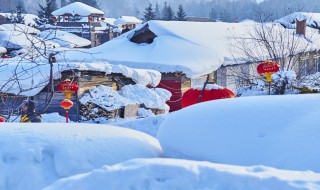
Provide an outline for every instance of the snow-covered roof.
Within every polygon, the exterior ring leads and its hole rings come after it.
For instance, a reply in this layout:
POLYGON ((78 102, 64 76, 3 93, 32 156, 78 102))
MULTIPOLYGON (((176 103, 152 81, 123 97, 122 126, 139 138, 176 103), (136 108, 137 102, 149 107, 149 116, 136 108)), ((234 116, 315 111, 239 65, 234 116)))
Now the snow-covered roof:
MULTIPOLYGON (((18 95, 31 96, 37 95, 49 82, 49 78, 50 66, 45 59, 43 62, 32 63, 30 62, 21 62, 20 57, 14 57, 14 58, 1 61, 3 66, 0 69, 0 80, 1 92, 6 93, 10 93, 18 95), (18 73, 16 77, 15 73, 18 73)), ((119 73, 131 79, 138 84, 144 85, 145 86, 149 85, 153 86, 157 86, 161 79, 161 75, 158 71, 152 70, 138 69, 134 69, 121 65, 112 65, 108 63, 102 62, 89 63, 73 62, 59 62, 54 65, 54 78, 57 79, 61 77, 61 72, 66 70, 75 69, 82 71, 96 71, 105 72, 106 74, 115 73, 119 73)))
POLYGON ((110 25, 114 25, 114 20, 115 22, 116 18, 103 18, 105 19, 100 21, 100 22, 109 24, 110 25))
POLYGON ((307 26, 314 27, 320 26, 320 13, 302 12, 296 12, 276 20, 275 22, 279 23, 287 27, 288 28, 295 28, 295 23, 297 19, 299 21, 306 20, 306 21, 307 26))
POLYGON ((97 14, 104 15, 104 12, 100 10, 85 4, 80 2, 76 2, 72 3, 52 12, 52 15, 57 16, 68 14, 75 15, 84 16, 88 16, 92 14, 97 14))
POLYGON ((4 24, 0 25, 0 26, 6 30, 15 31, 22 32, 20 33, 35 34, 39 34, 40 32, 39 30, 35 28, 24 24, 15 23, 13 24, 4 24))
POLYGON ((44 30, 46 31, 42 31, 38 36, 43 39, 52 41, 59 44, 61 48, 62 47, 66 47, 71 48, 78 47, 82 47, 86 46, 91 45, 91 41, 87 40, 88 39, 83 38, 71 33, 65 31, 57 30, 44 30))
MULTIPOLYGON (((35 22, 35 19, 39 19, 40 18, 36 15, 32 14, 22 14, 23 18, 24 16, 24 21, 26 25, 35 26, 39 25, 35 22)), ((4 16, 5 17, 9 17, 13 14, 9 13, 0 13, 0 15, 4 16)), ((15 12, 13 15, 14 16, 16 16, 15 12)))
POLYGON ((45 41, 40 39, 36 36, 35 36, 17 31, 0 31, 0 46, 2 46, 8 49, 16 49, 27 48, 31 48, 33 47, 42 49, 47 48, 55 47, 59 47, 59 45, 53 42, 45 41))
MULTIPOLYGON (((192 79, 212 72, 216 70, 222 65, 227 65, 240 63, 234 59, 240 59, 246 56, 233 45, 238 43, 236 38, 252 39, 251 33, 262 24, 253 22, 235 23, 213 22, 185 22, 173 21, 169 22, 163 21, 149 21, 141 26, 99 46, 86 50, 86 53, 76 52, 67 52, 65 58, 69 61, 83 61, 87 62, 100 61, 106 61, 112 64, 120 64, 135 68, 151 69, 163 72, 182 72, 192 79), (150 44, 144 43, 141 44, 130 42, 135 33, 141 31, 141 35, 145 31, 144 28, 153 32, 156 36, 150 44)), ((289 36, 288 39, 300 40, 301 44, 297 45, 296 49, 302 51, 319 49, 320 36, 316 30, 308 27, 306 37, 296 35, 294 30, 286 29, 279 24, 267 23, 265 27, 272 27, 274 31, 289 36), (306 44, 311 46, 306 48, 306 44)), ((269 54, 264 46, 260 42, 260 47, 248 40, 247 46, 254 51, 254 55, 260 60, 270 59, 269 54)), ((283 54, 282 45, 279 41, 279 49, 283 54)))
POLYGON ((1 46, 0 47, 0 53, 6 53, 7 51, 7 49, 1 46))
POLYGON ((118 25, 133 24, 141 24, 142 22, 143 21, 133 16, 122 16, 120 17, 114 21, 114 25, 118 25))

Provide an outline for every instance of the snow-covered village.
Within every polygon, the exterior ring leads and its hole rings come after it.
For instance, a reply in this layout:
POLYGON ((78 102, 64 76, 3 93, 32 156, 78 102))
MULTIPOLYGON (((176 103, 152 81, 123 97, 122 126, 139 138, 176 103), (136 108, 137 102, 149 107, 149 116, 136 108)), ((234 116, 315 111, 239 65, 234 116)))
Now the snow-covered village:
POLYGON ((0 0, 0 109, 0 190, 320 190, 320 78, 320 0, 314 0, 157 0, 0 0))

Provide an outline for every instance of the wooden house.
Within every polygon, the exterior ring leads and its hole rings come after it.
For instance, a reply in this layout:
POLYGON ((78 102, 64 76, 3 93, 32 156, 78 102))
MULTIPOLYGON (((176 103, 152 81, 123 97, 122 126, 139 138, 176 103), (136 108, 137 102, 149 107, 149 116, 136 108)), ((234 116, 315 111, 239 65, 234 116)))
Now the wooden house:
MULTIPOLYGON (((37 113, 50 113, 57 112, 61 115, 65 116, 65 111, 60 106, 60 102, 65 99, 65 95, 57 90, 57 85, 66 79, 70 79, 75 82, 79 85, 79 89, 76 94, 72 95, 70 100, 74 103, 73 107, 69 111, 69 116, 72 121, 81 121, 81 113, 84 108, 80 105, 79 99, 82 95, 84 93, 91 89, 100 85, 110 86, 116 91, 120 90, 124 85, 131 84, 135 84, 135 82, 130 78, 118 73, 107 74, 104 72, 92 71, 68 70, 61 73, 61 78, 57 80, 54 80, 54 86, 55 90, 52 98, 50 101, 50 89, 49 85, 45 86, 40 92, 33 96, 25 96, 21 95, 19 96, 11 94, 1 94, 1 107, 6 109, 2 109, 2 114, 7 115, 9 110, 11 110, 17 113, 17 108, 21 105, 22 101, 28 98, 33 100, 37 103, 36 108, 37 113)), ((127 111, 124 107, 120 109, 109 112, 114 117, 118 116, 121 117, 128 117, 130 112, 132 115, 132 106, 129 106, 127 111)), ((137 106, 136 109, 137 112, 137 106)))
POLYGON ((112 39, 112 35, 109 33, 112 33, 112 29, 107 26, 102 26, 101 21, 105 19, 104 17, 104 12, 95 8, 80 2, 74 2, 53 12, 54 18, 53 18, 56 22, 56 28, 65 31, 75 34, 79 36, 87 39, 91 41, 91 47, 94 47, 112 39))
POLYGON ((115 25, 121 28, 122 29, 122 33, 124 33, 136 28, 136 27, 138 24, 142 24, 142 20, 139 19, 133 16, 122 16, 120 17, 114 21, 114 25, 115 25))
MULTIPOLYGON (((258 23, 250 22, 233 23, 215 22, 185 22, 173 21, 169 22, 163 21, 149 21, 140 27, 124 34, 122 38, 118 38, 102 45, 96 49, 98 53, 91 57, 83 55, 87 62, 98 60, 105 60, 113 64, 119 64, 128 65, 142 69, 151 69, 156 70, 162 73, 162 77, 159 86, 172 92, 173 95, 168 103, 171 107, 170 111, 174 111, 181 108, 180 100, 184 92, 189 88, 196 85, 202 85, 206 80, 206 76, 210 75, 209 82, 216 82, 218 85, 227 87, 236 90, 234 76, 230 75, 232 70, 240 69, 246 73, 255 72, 253 62, 251 67, 244 63, 238 62, 234 59, 240 58, 244 55, 237 54, 238 51, 231 45, 237 42, 234 38, 238 35, 243 38, 246 37, 250 38, 250 34, 248 31, 258 23)), ((303 43, 309 43, 302 35, 297 35, 303 43)), ((286 31, 281 25, 274 25, 280 31, 286 31)), ((317 42, 311 46, 317 48, 317 42)), ((74 56, 71 60, 78 60, 74 56)), ((287 35, 295 35, 292 32, 287 35)), ((315 36, 320 36, 317 32, 315 36)), ((298 73, 302 70, 298 68, 298 73)))

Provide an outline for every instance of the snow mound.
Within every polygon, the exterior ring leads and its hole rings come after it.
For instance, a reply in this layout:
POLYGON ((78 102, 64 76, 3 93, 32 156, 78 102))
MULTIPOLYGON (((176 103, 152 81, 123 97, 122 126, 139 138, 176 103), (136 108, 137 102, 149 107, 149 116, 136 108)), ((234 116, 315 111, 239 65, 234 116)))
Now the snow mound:
POLYGON ((287 95, 285 96, 269 96, 249 97, 211 101, 195 105, 173 113, 161 125, 157 135, 166 156, 177 158, 185 158, 199 160, 207 160, 213 162, 227 164, 248 166, 253 165, 263 165, 281 169, 298 170, 311 170, 316 172, 320 172, 320 153, 318 149, 320 145, 319 139, 320 133, 319 122, 320 108, 320 95, 287 95))
MULTIPOLYGON (((205 88, 207 90, 217 90, 225 88, 216 84, 207 84, 205 88)), ((203 89, 203 85, 197 85, 191 88, 201 90, 203 89)))
POLYGON ((23 24, 13 23, 15 24, 2 24, 1 27, 5 28, 7 30, 12 31, 16 31, 21 33, 30 34, 39 34, 40 32, 39 30, 33 27, 23 24))
POLYGON ((91 41, 87 40, 88 39, 83 38, 71 33, 59 30, 44 30, 46 31, 42 31, 38 36, 43 39, 52 41, 59 44, 61 48, 62 47, 72 48, 77 47, 82 47, 87 46, 91 44, 91 41))
POLYGON ((132 100, 126 98, 120 95, 111 87, 100 85, 99 87, 93 88, 86 93, 80 98, 80 102, 83 104, 89 103, 93 103, 108 111, 110 111, 115 110, 128 105, 131 104, 135 104, 136 102, 132 100))
POLYGON ((119 93, 121 95, 127 98, 140 104, 144 104, 147 108, 163 109, 167 109, 166 102, 171 97, 171 93, 164 89, 153 90, 153 89, 146 88, 145 86, 140 85, 136 84, 138 85, 127 85, 123 87, 119 93))
POLYGON ((116 165, 110 167, 108 166, 86 173, 57 181, 51 186, 44 190, 67 190, 71 189, 84 190, 104 190, 107 186, 109 190, 122 190, 137 189, 142 190, 158 189, 160 190, 169 189, 200 190, 198 189, 241 190, 253 190, 272 189, 291 190, 304 189, 315 190, 320 188, 320 174, 309 172, 302 172, 279 170, 261 166, 246 167, 222 165, 205 162, 199 162, 182 160, 166 159, 135 159, 116 165))
POLYGON ((58 179, 90 171, 96 168, 100 168, 104 165, 110 165, 136 158, 152 158, 161 156, 161 149, 157 140, 146 134, 133 130, 103 125, 67 124, 31 124, 3 123, 0 129, 0 149, 1 162, 0 189, 13 190, 32 190, 44 188, 58 179))

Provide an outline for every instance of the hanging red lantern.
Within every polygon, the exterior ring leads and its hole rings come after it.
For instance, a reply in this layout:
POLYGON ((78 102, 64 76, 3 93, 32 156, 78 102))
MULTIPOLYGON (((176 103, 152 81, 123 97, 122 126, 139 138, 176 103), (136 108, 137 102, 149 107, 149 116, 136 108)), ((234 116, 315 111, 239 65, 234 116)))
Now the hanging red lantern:
POLYGON ((90 22, 94 20, 93 17, 88 17, 88 19, 90 22))
POLYGON ((270 83, 272 79, 271 76, 273 74, 279 71, 280 67, 278 64, 278 63, 270 61, 266 61, 261 63, 260 63, 257 68, 257 72, 262 75, 266 76, 266 82, 269 82, 270 83))
POLYGON ((24 53, 23 52, 19 52, 18 55, 23 55, 24 53))
POLYGON ((51 20, 56 21, 57 19, 54 15, 53 17, 52 15, 51 20))
POLYGON ((2 116, 0 116, 0 122, 5 122, 6 119, 2 116))
MULTIPOLYGON (((207 85, 206 89, 203 92, 200 102, 222 99, 231 98, 236 98, 236 97, 235 93, 230 90, 226 88, 221 87, 217 85, 207 85)), ((194 104, 198 103, 198 99, 202 91, 202 89, 195 89, 191 88, 184 93, 182 97, 181 104, 183 108, 194 104)))
POLYGON ((68 99, 64 99, 60 104, 60 105, 63 109, 68 110, 73 106, 73 102, 72 101, 68 99))
POLYGON ((73 106, 73 102, 72 101, 68 99, 64 99, 60 104, 60 105, 64 110, 65 108, 66 114, 66 123, 68 123, 69 113, 68 115, 68 110, 73 106))
POLYGON ((67 17, 63 19, 66 21, 68 21, 70 19, 67 17))
POLYGON ((73 82, 67 79, 67 80, 64 81, 58 84, 57 89, 59 91, 60 91, 66 95, 66 99, 70 99, 72 93, 76 93, 77 92, 79 87, 77 83, 75 82, 73 82))
POLYGON ((103 16, 100 20, 105 21, 106 20, 103 16))

